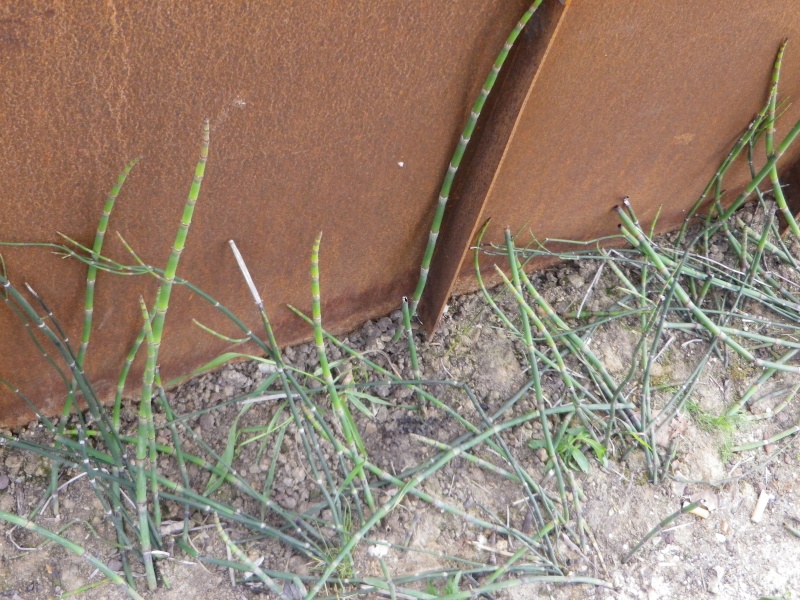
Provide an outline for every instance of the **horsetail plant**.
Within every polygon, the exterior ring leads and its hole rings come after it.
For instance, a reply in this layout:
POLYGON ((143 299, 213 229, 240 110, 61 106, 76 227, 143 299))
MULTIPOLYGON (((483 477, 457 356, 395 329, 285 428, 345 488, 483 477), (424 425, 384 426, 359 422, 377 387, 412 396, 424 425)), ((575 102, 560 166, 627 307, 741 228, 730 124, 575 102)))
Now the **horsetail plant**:
POLYGON ((448 166, 440 191, 426 248, 422 260, 418 282, 411 298, 409 307, 412 317, 416 316, 418 305, 426 285, 432 259, 439 234, 442 221, 453 183, 461 162, 485 103, 495 84, 498 75, 510 51, 522 30, 541 4, 542 0, 535 0, 523 15, 513 29, 495 60, 491 69, 471 110, 470 115, 460 137, 459 141, 448 166))
POLYGON ((312 316, 314 331, 314 339, 325 384, 329 393, 333 410, 342 429, 343 434, 351 453, 354 464, 353 468, 355 476, 361 480, 366 502, 371 510, 375 510, 375 505, 370 488, 362 467, 365 448, 358 429, 346 403, 342 399, 337 390, 330 368, 325 349, 321 317, 321 303, 319 273, 319 252, 322 232, 317 235, 312 248, 311 262, 312 296, 312 316))
MULTIPOLYGON (((147 465, 151 458, 149 449, 153 424, 152 407, 151 403, 157 353, 149 314, 144 300, 140 296, 140 306, 143 317, 145 333, 147 344, 147 356, 143 380, 139 414, 136 451, 136 501, 139 524, 139 539, 145 570, 148 589, 152 591, 156 589, 157 584, 152 555, 152 543, 150 529, 150 514, 148 510, 148 487, 147 483, 148 471, 156 469, 156 465, 147 465)), ((154 501, 158 501, 157 486, 154 490, 154 501)))
MULTIPOLYGON (((779 60, 769 102, 736 144, 704 192, 716 208, 694 240, 670 246, 653 236, 653 228, 639 222, 629 203, 618 209, 623 228, 616 241, 629 240, 633 247, 599 251, 592 242, 557 256, 569 260, 595 261, 601 266, 577 310, 564 315, 522 268, 534 256, 554 256, 545 244, 518 245, 508 232, 504 245, 483 250, 508 258, 511 276, 502 275, 517 312, 509 318, 480 281, 482 291, 508 333, 520 343, 528 364, 525 383, 493 409, 465 382, 422 378, 411 322, 423 290, 450 187, 484 102, 515 38, 540 2, 535 2, 510 36, 476 104, 444 181, 416 295, 403 304, 401 334, 408 336, 407 374, 329 334, 322 326, 319 260, 320 237, 315 238, 311 259, 312 315, 303 317, 312 328, 320 371, 284 360, 257 289, 234 242, 231 248, 260 314, 267 338, 262 339, 229 309, 176 273, 202 182, 208 150, 208 121, 190 193, 166 269, 146 265, 131 249, 136 264, 124 265, 102 256, 100 247, 48 245, 89 265, 92 282, 99 271, 156 278, 160 285, 154 305, 139 304, 143 325, 120 377, 120 400, 127 373, 141 343, 147 350, 136 435, 121 431, 119 403, 109 417, 81 366, 85 352, 73 350, 61 326, 38 294, 32 302, 15 289, 2 270, 3 301, 58 350, 49 364, 59 370, 66 387, 85 396, 92 418, 77 412, 69 430, 42 418, 56 444, 0 435, 0 444, 41 455, 54 463, 84 473, 116 530, 125 576, 103 572, 137 598, 128 554, 141 556, 149 589, 158 583, 154 559, 166 543, 159 538, 177 532, 161 528, 160 504, 166 500, 183 510, 184 526, 176 544, 195 560, 245 573, 237 579, 258 591, 311 600, 333 585, 332 596, 433 597, 421 587, 435 580, 448 585, 446 598, 468 598, 530 582, 607 584, 597 579, 565 576, 559 540, 584 553, 594 534, 581 514, 582 490, 570 467, 586 467, 587 448, 605 456, 619 440, 629 449, 644 448, 651 478, 665 477, 677 448, 675 441, 663 452, 655 447, 656 434, 684 407, 712 355, 727 359, 726 344, 732 337, 762 371, 757 381, 725 414, 739 412, 778 368, 794 373, 800 303, 765 263, 769 258, 797 264, 768 216, 761 232, 744 223, 725 223, 721 182, 729 166, 746 151, 752 156, 754 141, 774 128, 779 60), (172 287, 183 284, 243 333, 236 337, 203 328, 233 345, 248 340, 258 352, 228 352, 206 365, 210 369, 229 359, 264 354, 273 371, 254 391, 184 414, 175 414, 158 373, 158 354, 172 287), (392 462, 370 456, 346 400, 378 385, 406 388, 459 429, 447 442, 410 431, 406 437, 428 454, 396 471, 392 462), (509 553, 501 565, 471 556, 450 556, 412 547, 409 539, 396 545, 375 540, 378 524, 409 498, 442 516, 506 539, 509 553), (495 505, 458 506, 429 481, 458 457, 519 489, 526 519, 519 527, 495 505), (382 562, 383 579, 358 574, 355 549, 364 542, 437 557, 447 567, 413 574, 391 573, 382 562), (680 384, 657 383, 651 370, 676 338, 704 334, 705 350, 689 377, 680 384), (639 337, 627 375, 617 376, 592 349, 593 335, 615 321, 630 325, 639 337), (290 439, 308 475, 309 501, 286 508, 276 495, 278 457, 290 439), (304 575, 267 568, 245 551, 267 538, 317 565, 304 575), (211 518, 229 554, 228 560, 203 554, 191 545, 189 511, 211 518), (522 468, 517 447, 503 437, 534 425, 545 439, 521 445, 523 453, 534 447, 546 447, 549 461, 540 470, 522 468), (190 426, 200 414, 227 409, 234 416, 225 441, 217 448, 190 426), (709 257, 709 242, 718 232, 741 262, 734 268, 709 257), (596 309, 588 300, 594 284, 614 277, 612 306, 596 309), (253 421, 253 402, 276 400, 269 425, 253 421), (247 451, 267 475, 256 481, 239 469, 247 451), (356 365, 367 381, 357 384, 340 374, 356 365), (747 302, 757 303, 778 318, 746 313, 747 302), (160 461, 177 462, 178 478, 159 471, 160 461), (197 470, 209 486, 197 490, 187 467, 197 470), (330 362, 326 343, 345 354, 341 361, 330 362), (155 427, 153 394, 166 419, 155 427), (371 514, 362 514, 357 488, 361 487, 371 514), (323 412, 320 400, 330 398, 333 415, 323 412), (470 580, 473 590, 458 589, 470 580), (135 461, 125 454, 134 447, 135 461)), ((771 443, 799 433, 795 426, 766 439, 771 443)), ((772 166, 762 175, 771 177, 783 143, 771 152, 772 166)), ((787 404, 798 390, 794 385, 782 402, 787 404)), ((417 406, 394 405, 394 410, 417 410, 417 406)), ((749 450, 761 443, 735 446, 735 450, 749 450)), ((85 555, 85 549, 73 544, 71 551, 85 555)), ((665 520, 643 540, 664 528, 665 520)), ((105 236, 106 216, 99 227, 105 236)))
MULTIPOLYGON (((781 43, 776 59, 773 71, 766 130, 765 141, 765 150, 768 156, 773 155, 774 147, 774 140, 778 87, 783 56, 788 39, 781 43)), ((793 235, 800 238, 800 228, 788 207, 778 176, 777 167, 773 165, 769 175, 774 199, 788 226, 793 235)))

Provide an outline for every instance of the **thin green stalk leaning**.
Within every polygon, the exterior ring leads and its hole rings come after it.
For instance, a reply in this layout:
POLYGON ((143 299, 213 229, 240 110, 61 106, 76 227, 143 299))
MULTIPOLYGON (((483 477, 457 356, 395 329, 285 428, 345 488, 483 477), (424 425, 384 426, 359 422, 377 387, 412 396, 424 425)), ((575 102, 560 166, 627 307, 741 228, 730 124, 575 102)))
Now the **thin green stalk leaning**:
POLYGON ((542 0, 535 0, 518 22, 508 37, 502 49, 497 57, 473 106, 468 120, 464 128, 455 151, 450 162, 440 190, 427 245, 421 265, 419 280, 410 302, 410 312, 413 318, 416 314, 418 305, 427 282, 427 278, 446 206, 454 179, 481 112, 510 50, 524 27, 541 4, 542 0))
POLYGON ((148 589, 152 591, 156 589, 157 584, 152 555, 152 544, 150 528, 150 516, 147 509, 147 476, 149 469, 144 467, 150 457, 148 442, 153 425, 152 416, 151 394, 153 385, 155 370, 156 349, 153 339, 150 318, 144 301, 140 296, 140 306, 144 320, 147 343, 147 355, 139 414, 136 450, 136 463, 138 468, 136 475, 136 503, 139 526, 139 540, 145 571, 148 589))
POLYGON ((361 480, 366 502, 371 510, 375 510, 375 504, 363 468, 365 449, 364 445, 354 420, 346 404, 339 395, 329 365, 324 344, 324 338, 321 320, 321 301, 319 277, 319 250, 322 233, 318 233, 312 249, 311 264, 312 292, 312 316, 314 332, 314 341, 318 353, 322 374, 331 399, 332 408, 341 426, 344 437, 354 459, 354 472, 361 480))
POLYGON ((202 183, 209 150, 209 139, 210 131, 209 120, 205 119, 203 129, 201 148, 199 159, 196 165, 195 173, 184 209, 180 225, 165 269, 163 283, 156 301, 156 313, 152 323, 153 339, 157 353, 162 339, 166 313, 180 257, 183 250, 202 183))
MULTIPOLYGON (((149 525, 149 516, 146 509, 146 476, 142 466, 148 455, 148 440, 152 439, 152 410, 151 406, 155 368, 158 363, 158 354, 163 335, 165 319, 180 257, 185 245, 194 210, 201 187, 208 155, 210 136, 209 120, 205 119, 203 129, 200 154, 193 179, 176 236, 156 298, 154 315, 152 321, 142 300, 142 307, 148 351, 144 380, 142 385, 137 448, 137 463, 140 468, 137 474, 136 490, 139 519, 139 533, 148 586, 151 591, 155 589, 157 584, 152 559, 149 525)), ((154 495, 157 501, 157 488, 154 484, 154 495)))
MULTIPOLYGON (((789 39, 785 39, 780 46, 774 66, 772 80, 772 88, 770 94, 767 127, 765 138, 765 149, 768 156, 772 157, 774 148, 774 138, 778 87, 783 54, 789 39)), ((784 217, 791 232, 800 239, 800 229, 788 206, 779 181, 777 167, 773 165, 769 175, 775 201, 784 217)))

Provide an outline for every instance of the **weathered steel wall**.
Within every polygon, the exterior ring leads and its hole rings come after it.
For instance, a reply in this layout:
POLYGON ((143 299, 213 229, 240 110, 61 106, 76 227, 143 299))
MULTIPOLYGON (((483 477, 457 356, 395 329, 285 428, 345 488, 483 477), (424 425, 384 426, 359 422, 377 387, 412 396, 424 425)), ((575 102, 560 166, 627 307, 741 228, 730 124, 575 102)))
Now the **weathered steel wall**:
MULTIPOLYGON (((174 1, 120 2, 22 0, 0 3, 0 128, 4 133, 0 152, 0 241, 58 241, 57 230, 90 244, 107 192, 128 159, 143 155, 123 189, 112 217, 105 249, 111 257, 132 263, 114 234, 118 230, 146 262, 164 265, 193 174, 203 117, 212 119, 211 146, 205 181, 179 271, 242 316, 256 316, 226 242, 235 238, 251 268, 283 343, 307 338, 310 329, 284 307, 288 302, 304 309, 310 306, 309 255, 314 235, 324 230, 321 259, 324 321, 337 331, 394 308, 414 282, 441 177, 472 102, 507 34, 527 7, 528 0, 321 2, 174 1)), ((97 286, 95 329, 86 364, 103 394, 112 391, 127 348, 140 324, 137 294, 152 298, 155 280, 118 278, 101 274, 97 286)), ((47 300, 75 340, 80 336, 85 270, 77 263, 58 259, 43 249, 2 249, 10 279, 20 287, 27 281, 47 300)), ((192 317, 234 335, 232 328, 198 298, 179 288, 173 295, 160 362, 165 379, 194 368, 227 348, 191 324, 192 317)), ((48 413, 57 412, 65 391, 39 355, 10 309, 0 306, 0 376, 20 387, 48 413)), ((22 423, 31 417, 12 392, 0 390, 0 423, 22 423)))
MULTIPOLYGON (((709 0, 681 3, 629 0, 576 0, 568 4, 507 141, 483 139, 475 150, 477 170, 492 170, 492 177, 464 178, 453 203, 459 207, 446 216, 426 296, 420 310, 427 328, 434 326, 450 293, 475 288, 472 260, 464 260, 479 228, 487 218, 493 219, 484 241, 499 242, 507 225, 515 232, 526 225, 537 238, 588 239, 615 233, 618 221, 612 207, 628 194, 643 223, 649 223, 662 206, 659 224, 663 231, 679 224, 746 125, 765 102, 774 59, 782 38, 790 37, 783 62, 780 97, 790 100, 778 124, 778 135, 785 134, 800 116, 800 105, 795 100, 800 93, 800 12, 797 0, 772 0, 748 5, 746 12, 736 0, 709 0)), ((731 198, 749 179, 743 164, 724 179, 731 198)), ((800 144, 782 158, 784 169, 800 157, 800 144)))
MULTIPOLYGON (((211 150, 205 181, 179 272, 241 315, 256 315, 226 243, 234 238, 247 259, 283 344, 308 338, 309 330, 284 305, 310 306, 308 259, 313 236, 324 230, 321 259, 323 316, 328 328, 340 331, 395 307, 414 284, 441 178, 477 91, 511 28, 527 7, 528 0, 321 2, 310 0, 280 3, 157 1, 135 3, 41 1, 0 3, 0 121, 4 143, 0 147, 0 241, 58 241, 57 230, 90 244, 105 195, 128 159, 143 155, 118 200, 104 251, 113 258, 132 262, 112 232, 120 231, 147 263, 164 265, 189 186, 204 115, 212 119, 211 150)), ((511 54, 462 166, 446 217, 421 314, 426 327, 434 325, 450 292, 474 286, 464 256, 484 218, 494 217, 488 240, 499 240, 504 226, 529 226, 536 237, 590 238, 616 231, 613 205, 628 194, 645 222, 663 205, 662 229, 678 223, 744 126, 763 103, 774 55, 782 37, 800 38, 800 14, 794 0, 772 0, 747 6, 732 0, 699 0, 679 6, 656 1, 546 0, 511 54)), ((153 297, 155 281, 145 278, 116 278, 101 273, 97 288, 94 336, 86 364, 102 393, 109 394, 139 322, 137 296, 153 297)), ((9 275, 18 286, 27 281, 45 297, 76 340, 81 324, 85 269, 40 249, 2 249, 9 275)), ((191 325, 192 317, 235 336, 230 326, 199 298, 179 288, 173 296, 161 357, 164 378, 192 369, 227 347, 191 325)), ((58 410, 65 389, 36 352, 15 316, 3 307, 0 311, 0 376, 18 386, 50 414, 58 410)), ((797 98, 800 85, 800 46, 790 41, 784 61, 782 98, 797 98)), ((0 424, 22 423, 30 417, 15 395, 0 391, 0 424)), ((800 116, 800 106, 788 106, 781 131, 800 116)), ((726 178, 729 190, 743 185, 744 172, 726 178)), ((784 158, 783 165, 795 163, 800 146, 784 158)))

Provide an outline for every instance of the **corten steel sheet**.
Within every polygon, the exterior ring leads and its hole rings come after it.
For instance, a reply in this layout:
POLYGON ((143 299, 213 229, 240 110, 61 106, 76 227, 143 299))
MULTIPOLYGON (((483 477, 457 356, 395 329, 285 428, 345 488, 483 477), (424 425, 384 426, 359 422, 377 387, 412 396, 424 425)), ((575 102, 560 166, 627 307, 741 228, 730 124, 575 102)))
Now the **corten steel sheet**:
MULTIPOLYGON (((210 155, 205 179, 179 272, 242 316, 257 316, 226 243, 234 238, 247 260, 283 344, 308 338, 310 330, 284 306, 310 307, 309 254, 315 233, 324 231, 321 256, 323 321, 336 331, 392 309, 413 285, 440 181, 471 104, 508 33, 528 5, 528 0, 321 2, 310 0, 290 2, 167 1, 100 3, 78 0, 71 2, 7 2, 0 4, 0 59, 2 63, 0 174, 0 241, 58 241, 56 230, 89 244, 107 192, 128 159, 143 155, 124 187, 111 220, 104 251, 113 258, 132 263, 113 232, 118 231, 151 264, 164 265, 190 183, 199 147, 202 118, 209 115, 212 125, 210 155)), ((97 285, 94 332, 86 369, 106 397, 112 392, 126 350, 139 326, 138 293, 152 299, 156 283, 152 278, 120 278, 101 273, 97 285)), ((3 248, 8 274, 16 285, 28 282, 48 301, 75 341, 81 331, 84 267, 41 250, 3 248)), ((179 287, 173 294, 160 361, 165 380, 196 367, 228 347, 192 325, 192 317, 235 337, 238 333, 198 297, 179 287)), ((65 389, 35 350, 14 315, 4 305, 0 309, 0 373, 51 415, 59 409, 65 389)), ((5 389, 0 394, 0 423, 13 426, 31 418, 19 399, 5 389)))
MULTIPOLYGON (((628 194, 643 223, 648 225, 661 206, 660 230, 672 228, 679 224, 748 122, 764 104, 776 52, 782 38, 790 37, 783 63, 780 97, 791 101, 778 124, 778 135, 785 134, 800 116, 800 14, 796 0, 776 0, 749 4, 745 12, 737 1, 704 0, 679 4, 634 0, 578 0, 568 4, 542 64, 531 86, 491 183, 464 181, 456 209, 446 215, 430 275, 432 283, 420 309, 426 328, 433 328, 450 293, 475 288, 472 259, 464 260, 479 227, 488 218, 493 219, 484 241, 501 242, 506 225, 514 231, 527 228, 538 238, 589 239, 617 232, 617 221, 612 207, 628 194)), ((725 178, 725 187, 733 193, 748 181, 744 164, 725 178)), ((800 156, 800 145, 795 145, 781 160, 784 169, 800 156)))

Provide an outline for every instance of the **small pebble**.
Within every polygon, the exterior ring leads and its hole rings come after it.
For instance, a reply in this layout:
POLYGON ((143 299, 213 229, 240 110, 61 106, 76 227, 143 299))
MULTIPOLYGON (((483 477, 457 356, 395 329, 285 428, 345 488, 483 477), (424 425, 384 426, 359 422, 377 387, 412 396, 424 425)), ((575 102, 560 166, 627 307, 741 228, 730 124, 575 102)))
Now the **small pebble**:
POLYGON ((4 473, 0 473, 0 490, 4 490, 8 488, 10 484, 10 480, 8 476, 4 473))
POLYGON ((199 418, 199 422, 202 429, 206 431, 210 431, 214 426, 214 416, 210 413, 205 413, 199 418))
POLYGON ((113 559, 109 561, 107 566, 111 570, 116 572, 121 571, 123 566, 121 561, 118 559, 113 559))

